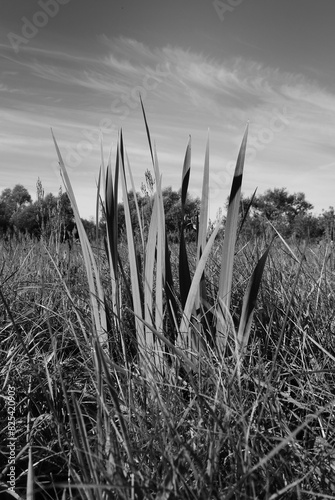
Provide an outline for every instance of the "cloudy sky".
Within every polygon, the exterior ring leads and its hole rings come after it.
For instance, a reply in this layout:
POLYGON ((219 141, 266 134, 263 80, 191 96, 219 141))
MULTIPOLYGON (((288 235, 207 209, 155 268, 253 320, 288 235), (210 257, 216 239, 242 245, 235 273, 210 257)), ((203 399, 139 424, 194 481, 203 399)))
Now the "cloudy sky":
POLYGON ((151 164, 138 95, 142 95, 152 135, 156 143, 164 186, 180 187, 183 160, 189 136, 192 141, 191 194, 200 195, 202 173, 208 129, 210 138, 211 216, 224 204, 229 192, 232 172, 246 124, 251 123, 243 191, 248 196, 257 186, 259 194, 273 187, 286 187, 290 193, 303 191, 318 213, 335 203, 335 61, 334 0, 96 0, 0 0, 0 150, 1 166, 0 191, 21 182, 35 198, 37 178, 41 179, 46 192, 57 193, 61 183, 50 128, 54 131, 70 175, 82 217, 88 218, 94 214, 96 183, 100 162, 99 135, 102 131, 106 158, 111 147, 114 158, 118 132, 122 126, 126 147, 138 191, 146 170, 151 164))

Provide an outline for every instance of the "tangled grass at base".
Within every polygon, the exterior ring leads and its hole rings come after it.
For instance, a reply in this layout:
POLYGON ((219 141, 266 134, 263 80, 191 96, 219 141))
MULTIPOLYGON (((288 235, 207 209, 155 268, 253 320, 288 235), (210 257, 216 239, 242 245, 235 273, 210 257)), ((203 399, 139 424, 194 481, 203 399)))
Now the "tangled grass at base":
MULTIPOLYGON (((335 413, 335 362, 335 270, 333 242, 325 240, 319 244, 292 245, 277 236, 276 245, 271 244, 275 233, 271 228, 260 238, 245 240, 240 226, 239 207, 248 129, 244 134, 236 166, 223 237, 220 223, 208 233, 209 141, 205 153, 203 185, 197 242, 188 244, 182 223, 179 243, 170 243, 165 230, 161 175, 157 155, 143 110, 155 180, 150 227, 145 231, 138 208, 139 234, 134 236, 128 201, 128 182, 135 191, 121 131, 114 169, 101 158, 97 198, 97 216, 102 205, 107 229, 106 240, 89 241, 83 227, 67 171, 55 140, 63 180, 75 214, 80 241, 65 257, 65 246, 28 238, 0 243, 0 293, 3 306, 0 318, 1 390, 5 403, 8 385, 15 386, 16 448, 16 492, 24 498, 87 499, 139 499, 166 500, 189 499, 296 499, 335 498, 335 413), (118 235, 118 185, 122 187, 127 235, 118 235)), ((188 143, 182 171, 181 210, 185 209, 191 169, 191 142, 188 143)), ((7 404, 0 407, 1 443, 7 443, 7 404)), ((7 449, 1 448, 0 483, 6 483, 8 471, 7 449)))

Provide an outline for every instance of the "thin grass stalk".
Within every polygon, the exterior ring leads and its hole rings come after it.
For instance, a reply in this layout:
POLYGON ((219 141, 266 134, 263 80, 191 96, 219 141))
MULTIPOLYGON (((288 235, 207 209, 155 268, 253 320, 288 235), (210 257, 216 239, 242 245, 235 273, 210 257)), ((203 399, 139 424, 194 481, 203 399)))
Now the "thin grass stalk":
POLYGON ((144 234, 142 220, 140 213, 136 192, 134 181, 131 168, 130 165, 129 159, 127 153, 126 155, 128 171, 131 182, 132 190, 134 195, 134 199, 139 227, 141 240, 144 259, 145 261, 145 253, 144 234))
MULTIPOLYGON (((83 476, 81 478, 72 465, 69 477, 70 476, 74 476, 78 482, 80 486, 74 485, 75 489, 79 489, 80 494, 82 498, 87 498, 90 500, 94 500, 92 497, 92 493, 90 490, 85 493, 81 493, 84 488, 82 478, 84 479, 84 483, 89 484, 90 478, 87 472, 86 460, 81 447, 76 425, 70 403, 66 387, 65 386, 63 378, 60 372, 59 372, 61 387, 62 385, 62 391, 68 415, 69 415, 69 421, 73 443, 71 443, 71 447, 80 467, 80 472, 83 476)), ((70 478, 69 479, 69 484, 67 485, 71 490, 70 478)))
MULTIPOLYGON (((45 249, 48 255, 50 260, 54 266, 64 288, 66 294, 70 302, 73 306, 73 310, 76 316, 79 325, 80 325, 82 333, 86 343, 89 343, 89 339, 87 335, 85 327, 78 311, 74 303, 74 300, 68 287, 65 280, 62 275, 60 270, 50 253, 46 246, 45 249)), ((78 347, 79 347, 79 343, 76 336, 74 336, 77 342, 78 347)))
POLYGON ((96 233, 95 238, 96 242, 96 246, 98 249, 99 241, 99 212, 101 200, 100 199, 100 195, 101 181, 102 165, 99 170, 99 173, 97 185, 97 189, 96 208, 95 220, 96 228, 96 233))
POLYGON ((27 425, 27 434, 28 456, 28 463, 27 486, 27 500, 35 500, 34 487, 34 475, 33 464, 32 445, 31 430, 32 432, 31 415, 31 375, 29 380, 28 395, 28 402, 27 425))
MULTIPOLYGON (((72 403, 75 411, 76 419, 78 426, 78 432, 81 439, 83 450, 84 455, 86 459, 86 463, 90 474, 90 481, 93 480, 95 484, 99 484, 99 480, 98 475, 94 461, 89 439, 87 433, 83 415, 77 400, 72 392, 71 394, 72 398, 72 403)), ((97 490, 99 500, 102 500, 101 491, 99 487, 97 490)), ((92 494, 92 500, 93 500, 94 496, 92 494)))
POLYGON ((150 329, 153 333, 161 342, 161 344, 166 346, 173 355, 175 360, 175 365, 182 361, 184 368, 187 367, 189 372, 190 371, 196 372, 197 366, 190 358, 188 354, 185 350, 183 345, 176 345, 167 338, 164 334, 160 332, 156 329, 150 324, 143 321, 146 327, 150 329))
POLYGON ((254 472, 260 468, 264 468, 267 463, 274 457, 284 448, 290 443, 293 442, 298 434, 309 425, 309 423, 316 419, 324 412, 327 406, 321 409, 314 414, 308 415, 305 421, 300 425, 293 431, 288 434, 286 438, 282 439, 267 455, 261 458, 254 466, 247 470, 241 478, 227 494, 224 498, 229 500, 235 498, 236 498, 236 494, 243 483, 246 481, 247 477, 250 477, 254 472))
POLYGON ((165 232, 165 292, 167 307, 167 311, 170 319, 169 338, 175 340, 177 335, 178 325, 177 320, 179 308, 174 286, 172 272, 170 257, 170 252, 168 246, 167 235, 165 232))
POLYGON ((97 412, 96 422, 97 432, 97 457, 98 463, 103 461, 103 457, 105 438, 103 431, 103 424, 104 409, 106 405, 105 402, 103 380, 103 372, 101 362, 101 358, 99 348, 99 344, 97 344, 94 354, 94 362, 96 374, 96 390, 97 412))
POLYGON ((285 314, 275 352, 272 363, 272 369, 270 373, 269 379, 269 383, 271 383, 274 372, 277 368, 276 363, 285 338, 285 332, 287 323, 289 319, 289 313, 292 306, 296 289, 300 276, 305 258, 306 246, 306 242, 304 248, 300 261, 298 269, 296 274, 294 283, 292 287, 289 301, 286 309, 285 314))
POLYGON ((317 312, 319 304, 321 292, 322 276, 324 272, 325 274, 325 282, 326 280, 326 265, 328 258, 330 254, 332 253, 328 254, 329 243, 327 241, 326 245, 324 257, 321 268, 320 276, 317 281, 317 291, 315 305, 315 313, 317 312))
MULTIPOLYGON (((155 256, 157 245, 158 219, 157 194, 155 194, 150 223, 147 243, 144 278, 144 318, 146 322, 152 324, 154 327, 153 309, 154 275, 155 256)), ((149 349, 154 349, 154 338, 150 329, 146 328, 146 344, 149 349)))
MULTIPOLYGON (((132 471, 136 471, 135 462, 133 456, 129 438, 127 430, 127 426, 122 413, 119 400, 118 395, 114 387, 114 383, 111 377, 110 372, 108 365, 109 361, 106 357, 103 351, 99 348, 99 356, 100 360, 105 376, 105 380, 111 396, 113 401, 115 411, 119 421, 120 429, 119 431, 112 418, 111 422, 117 434, 121 439, 124 445, 124 448, 127 454, 128 461, 132 471)), ((138 321, 142 321, 140 317, 137 317, 138 321)))

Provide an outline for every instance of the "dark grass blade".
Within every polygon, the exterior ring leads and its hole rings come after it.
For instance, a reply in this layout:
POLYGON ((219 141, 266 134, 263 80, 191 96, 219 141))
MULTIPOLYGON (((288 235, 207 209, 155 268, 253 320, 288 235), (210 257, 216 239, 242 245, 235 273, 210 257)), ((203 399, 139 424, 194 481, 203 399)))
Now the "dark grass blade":
POLYGON ((107 232, 107 236, 110 252, 110 259, 112 263, 112 270, 113 274, 111 278, 117 281, 118 275, 118 269, 117 265, 118 259, 118 214, 117 203, 118 181, 119 159, 119 151, 117 149, 115 169, 115 176, 114 187, 113 183, 112 171, 110 163, 108 164, 106 177, 105 198, 105 204, 107 232))
POLYGON ((141 106, 145 124, 147 135, 150 151, 152 161, 153 166, 155 162, 154 158, 154 155, 152 145, 150 133, 146 116, 143 103, 141 96, 140 97, 141 106))
POLYGON ((182 182, 181 199, 182 215, 184 215, 185 206, 186 202, 190 175, 191 161, 191 137, 189 137, 189 139, 185 155, 182 176, 182 182))
POLYGON ((238 228, 237 239, 238 239, 240 235, 247 217, 250 210, 252 206, 257 190, 257 187, 252 195, 252 196, 245 212, 243 215, 243 218, 240 225, 239 230, 238 228))
POLYGON ((265 265, 272 242, 270 244, 258 262, 251 277, 246 291, 244 296, 242 309, 237 339, 238 337, 240 352, 243 352, 247 346, 250 334, 252 323, 252 321, 255 309, 257 297, 261 281, 265 265))

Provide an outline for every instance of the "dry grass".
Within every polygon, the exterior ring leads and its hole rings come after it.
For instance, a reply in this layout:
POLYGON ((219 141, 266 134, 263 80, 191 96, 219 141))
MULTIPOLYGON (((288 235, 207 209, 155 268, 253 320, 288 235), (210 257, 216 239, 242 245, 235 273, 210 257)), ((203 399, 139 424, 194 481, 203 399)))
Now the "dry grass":
MULTIPOLYGON (((70 266, 60 259, 58 269, 52 264, 58 257, 33 240, 2 245, 1 292, 6 301, 1 320, 1 377, 3 395, 8 384, 16 386, 17 463, 17 493, 25 494, 28 467, 27 415, 30 408, 32 426, 30 433, 34 469, 36 498, 61 498, 66 490, 65 498, 99 498, 103 493, 111 498, 317 498, 316 494, 334 496, 334 330, 333 303, 334 269, 331 259, 324 265, 325 247, 306 249, 304 264, 292 293, 298 265, 281 247, 273 249, 261 289, 261 298, 242 371, 237 370, 234 356, 221 359, 208 355, 202 358, 197 372, 185 371, 179 377, 157 374, 154 385, 141 375, 133 361, 128 370, 116 370, 123 353, 114 349, 114 365, 97 345, 93 357, 90 337, 92 329, 88 289, 85 285, 85 271, 80 250, 71 255, 70 266), (277 347, 285 322, 285 329, 279 353, 277 347), (69 480, 73 488, 65 488, 69 480)), ((251 242, 237 257, 232 302, 237 316, 246 280, 258 258, 251 242)), ((133 324, 130 316, 122 322, 127 349, 133 349, 133 324)), ((6 442, 6 408, 1 406, 1 441, 6 442)), ((6 476, 6 452, 2 452, 2 483, 6 476)), ((213 273, 212 287, 218 287, 218 277, 213 273)), ((211 266, 217 266, 214 251, 211 266)))

